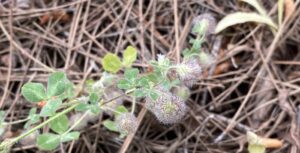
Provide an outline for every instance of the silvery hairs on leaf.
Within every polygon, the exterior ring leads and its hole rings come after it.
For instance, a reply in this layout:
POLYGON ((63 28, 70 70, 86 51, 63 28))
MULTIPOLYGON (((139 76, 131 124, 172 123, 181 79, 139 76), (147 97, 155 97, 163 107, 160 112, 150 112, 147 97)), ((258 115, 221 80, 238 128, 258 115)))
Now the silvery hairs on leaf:
POLYGON ((136 116, 135 118, 134 114, 128 113, 124 113, 120 115, 116 118, 116 120, 117 126, 119 131, 124 134, 129 134, 133 133, 137 130, 138 126, 138 122, 136 116))
POLYGON ((202 68, 200 64, 199 63, 198 59, 194 58, 188 58, 190 59, 185 59, 183 62, 178 65, 177 66, 176 70, 179 78, 183 83, 185 85, 188 87, 192 87, 197 81, 202 74, 202 68))
MULTIPOLYGON (((201 24, 207 24, 205 32, 205 36, 210 36, 208 35, 214 34, 216 26, 216 20, 212 14, 207 13, 199 15, 193 19, 192 24, 193 29, 192 27, 193 30, 195 26, 199 26, 201 24)), ((194 34, 196 33, 191 32, 194 34)))
POLYGON ((157 100, 153 101, 149 100, 151 99, 146 100, 146 102, 145 107, 152 112, 161 123, 166 124, 173 124, 178 122, 183 118, 186 113, 187 109, 187 107, 184 101, 179 97, 169 92, 165 92, 160 95, 157 100))

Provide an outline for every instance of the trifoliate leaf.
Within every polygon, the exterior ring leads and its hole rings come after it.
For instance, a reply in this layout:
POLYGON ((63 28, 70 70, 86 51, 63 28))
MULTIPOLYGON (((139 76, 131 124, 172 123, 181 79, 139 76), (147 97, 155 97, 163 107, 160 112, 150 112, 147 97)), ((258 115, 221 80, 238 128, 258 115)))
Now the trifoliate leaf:
POLYGON ((54 149, 58 147, 60 143, 60 136, 58 135, 53 134, 49 133, 47 133, 45 134, 39 135, 37 138, 37 144, 38 148, 42 150, 46 150, 49 151, 54 149))
POLYGON ((137 59, 137 52, 135 48, 131 46, 128 46, 124 52, 123 55, 123 65, 128 68, 131 67, 132 63, 137 59))
POLYGON ((114 73, 118 72, 121 68, 122 64, 118 56, 114 54, 111 53, 107 53, 109 54, 106 54, 102 60, 102 65, 104 69, 104 70, 109 72, 114 73))
POLYGON ((66 84, 67 81, 66 76, 63 72, 56 72, 52 74, 51 74, 48 79, 47 91, 47 95, 50 99, 50 97, 59 95, 63 93, 64 93, 66 84))
POLYGON ((67 131, 68 127, 68 117, 65 115, 61 115, 61 116, 52 121, 51 121, 49 125, 50 129, 59 134, 62 134, 67 131))
POLYGON ((35 102, 39 102, 45 99, 46 99, 46 94, 44 86, 40 83, 27 83, 22 87, 21 91, 23 96, 24 96, 27 101, 37 103, 35 102))
POLYGON ((48 101, 47 101, 46 105, 42 108, 40 115, 46 117, 46 116, 50 116, 54 115, 56 111, 60 106, 62 104, 62 100, 60 99, 52 99, 48 101))

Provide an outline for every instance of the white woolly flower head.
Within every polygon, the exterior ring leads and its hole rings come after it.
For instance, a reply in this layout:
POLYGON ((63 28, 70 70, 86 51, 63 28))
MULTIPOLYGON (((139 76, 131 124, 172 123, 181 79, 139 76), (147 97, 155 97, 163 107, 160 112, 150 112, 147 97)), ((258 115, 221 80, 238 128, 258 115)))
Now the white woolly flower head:
POLYGON ((134 114, 128 113, 124 113, 122 114, 118 116, 117 115, 116 121, 118 129, 121 133, 126 135, 129 134, 133 133, 137 130, 138 126, 138 122, 136 116, 135 118, 134 114))
POLYGON ((202 66, 207 67, 211 66, 215 61, 215 58, 210 54, 203 52, 202 51, 199 55, 200 63, 202 66))
POLYGON ((177 65, 176 70, 179 78, 183 83, 185 85, 189 87, 193 86, 198 79, 202 74, 202 68, 199 63, 199 61, 195 58, 191 58, 184 60, 181 64, 177 65))
POLYGON ((199 32, 205 34, 205 36, 207 36, 213 34, 215 32, 216 24, 216 20, 212 14, 206 13, 204 14, 202 14, 194 18, 192 22, 193 28, 193 33, 199 32))
POLYGON ((157 119, 158 120, 164 124, 173 124, 178 122, 183 118, 186 113, 187 109, 187 107, 184 101, 179 97, 169 92, 163 92, 165 93, 161 93, 159 97, 155 100, 151 100, 151 98, 147 98, 146 101, 145 107, 155 115, 157 119))

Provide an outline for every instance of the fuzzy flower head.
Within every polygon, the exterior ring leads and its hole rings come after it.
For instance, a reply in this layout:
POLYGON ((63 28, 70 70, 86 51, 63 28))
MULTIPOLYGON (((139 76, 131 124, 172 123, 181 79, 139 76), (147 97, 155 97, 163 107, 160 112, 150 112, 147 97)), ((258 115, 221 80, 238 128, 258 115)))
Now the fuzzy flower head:
POLYGON ((216 21, 215 19, 211 14, 207 13, 198 16, 194 18, 192 22, 193 28, 192 33, 196 33, 201 34, 203 35, 208 36, 214 33, 215 31, 216 25, 216 21))
POLYGON ((130 113, 124 113, 120 115, 116 118, 116 121, 119 132, 120 130, 120 133, 125 134, 125 135, 133 133, 137 130, 138 126, 137 118, 132 114, 130 113))
POLYGON ((191 59, 187 59, 181 63, 182 64, 177 65, 176 70, 178 74, 179 78, 183 83, 185 85, 189 87, 193 86, 198 79, 201 75, 202 73, 202 69, 197 59, 195 58, 189 58, 191 59))
POLYGON ((172 93, 176 95, 177 96, 178 96, 184 100, 184 101, 188 100, 188 99, 190 96, 191 95, 190 90, 189 88, 183 85, 179 85, 181 86, 177 86, 172 89, 172 93))
POLYGON ((208 67, 215 62, 215 58, 211 55, 204 52, 201 52, 199 55, 200 63, 202 66, 207 67, 208 67))
POLYGON ((169 92, 167 93, 162 93, 155 101, 147 100, 145 105, 147 109, 151 111, 156 117, 159 121, 165 124, 173 124, 178 122, 183 118, 186 113, 187 109, 187 107, 185 103, 182 99, 177 96, 173 95, 173 94, 169 92))

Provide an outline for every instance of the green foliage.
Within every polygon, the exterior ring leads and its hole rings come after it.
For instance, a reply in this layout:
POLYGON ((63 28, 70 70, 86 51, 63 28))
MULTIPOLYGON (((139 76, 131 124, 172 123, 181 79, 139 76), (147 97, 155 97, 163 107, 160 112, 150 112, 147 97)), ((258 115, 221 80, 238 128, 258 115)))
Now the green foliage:
POLYGON ((61 115, 61 116, 57 118, 51 122, 50 123, 49 125, 50 129, 59 134, 62 134, 67 131, 68 127, 68 117, 65 115, 61 115))
POLYGON ((248 148, 249 153, 265 153, 266 148, 262 143, 261 138, 254 133, 249 131, 247 132, 248 148))
POLYGON ((248 148, 249 153, 265 153, 266 148, 264 146, 255 144, 250 144, 249 143, 248 148))
POLYGON ((31 108, 31 109, 27 118, 29 119, 29 122, 28 120, 24 126, 25 129, 28 129, 31 125, 36 123, 40 121, 40 117, 37 113, 36 115, 37 109, 35 108, 31 108))
POLYGON ((108 119, 108 120, 103 121, 103 123, 102 123, 104 126, 105 127, 111 131, 116 132, 118 132, 117 124, 113 121, 108 119))
POLYGON ((60 143, 60 136, 55 134, 47 133, 45 134, 39 135, 37 138, 37 145, 39 149, 43 150, 47 150, 49 151, 54 149, 58 147, 60 143))
POLYGON ((57 96, 63 93, 64 93, 66 86, 66 79, 67 81, 65 74, 62 72, 56 72, 52 74, 51 74, 48 79, 47 91, 47 95, 49 98, 55 96, 57 96))
POLYGON ((66 142, 75 140, 79 138, 80 134, 79 132, 71 132, 69 133, 68 133, 61 135, 61 140, 59 141, 63 142, 66 142))
MULTIPOLYGON (((67 79, 66 75, 62 72, 55 72, 48 77, 47 91, 41 83, 26 83, 22 88, 22 94, 29 102, 46 102, 46 105, 42 106, 40 112, 37 112, 38 109, 34 108, 31 109, 25 127, 28 128, 40 121, 40 117, 46 117, 46 119, 43 123, 39 124, 35 130, 47 125, 52 133, 45 133, 38 136, 37 141, 37 146, 42 150, 52 150, 58 147, 60 143, 79 139, 80 133, 76 131, 72 131, 76 125, 69 126, 69 121, 66 114, 73 109, 84 112, 88 111, 98 115, 102 108, 104 112, 107 110, 111 111, 115 121, 108 119, 102 122, 103 126, 109 130, 120 133, 121 137, 125 136, 120 125, 124 126, 123 130, 132 131, 136 131, 138 124, 135 116, 134 116, 136 101, 138 97, 144 97, 149 98, 155 101, 161 96, 161 92, 169 92, 171 88, 181 83, 178 78, 170 78, 169 75, 177 76, 171 71, 176 70, 177 64, 173 63, 170 59, 163 55, 158 55, 158 60, 150 62, 153 71, 143 74, 136 68, 132 68, 132 65, 137 58, 137 53, 136 49, 130 46, 125 49, 121 60, 117 55, 110 53, 104 56, 101 62, 104 70, 108 72, 103 73, 100 79, 96 81, 90 80, 87 81, 85 90, 81 93, 80 97, 74 97, 74 84, 67 79), (133 117, 136 124, 134 130, 126 129, 126 122, 117 122, 123 124, 117 124, 116 122, 117 118, 127 113, 133 117), (106 105, 109 103, 125 96, 132 98, 131 113, 124 105, 118 104, 115 106, 106 105), (120 95, 113 98, 110 97, 110 88, 115 88, 115 86, 126 91, 123 95, 120 95), (110 73, 116 73, 122 69, 124 68, 124 75, 122 76, 110 73), (62 111, 58 113, 59 109, 62 111)), ((189 53, 198 54, 203 41, 200 34, 192 42, 192 48, 188 50, 189 53)), ((205 28, 202 24, 194 30, 198 33, 203 33, 205 28)), ((90 114, 86 116, 82 116, 82 121, 89 122, 85 120, 90 114)), ((79 124, 79 122, 75 122, 75 124, 79 124)), ((82 114, 75 114, 80 116, 82 114)))
POLYGON ((117 55, 111 53, 107 53, 109 54, 106 54, 102 60, 102 65, 104 69, 104 70, 109 72, 114 73, 118 72, 121 68, 122 67, 122 63, 120 59, 117 55))
POLYGON ((115 110, 116 111, 115 116, 117 116, 123 113, 127 113, 128 111, 126 107, 122 105, 118 106, 115 110))
POLYGON ((129 69, 125 70, 124 76, 125 78, 119 81, 117 87, 118 85, 118 88, 122 89, 126 89, 126 90, 128 89, 135 88, 137 83, 137 77, 139 72, 138 69, 132 68, 134 69, 129 69))
POLYGON ((46 94, 44 86, 40 83, 27 83, 22 87, 21 92, 23 96, 24 96, 27 101, 37 103, 35 102, 39 102, 45 99, 46 99, 46 94))
POLYGON ((89 96, 89 100, 91 103, 92 104, 97 104, 99 102, 100 98, 98 94, 94 92, 91 92, 89 96))
POLYGON ((74 98, 75 95, 73 94, 75 93, 74 90, 74 85, 71 81, 67 80, 65 82, 65 90, 63 94, 59 95, 59 98, 62 99, 74 98))
POLYGON ((123 55, 123 66, 127 68, 130 68, 133 62, 136 61, 137 57, 137 52, 135 48, 131 46, 128 46, 124 52, 123 55))
POLYGON ((42 109, 40 115, 44 117, 51 116, 53 116, 57 110, 58 110, 62 103, 62 100, 60 99, 51 99, 49 100, 48 100, 46 104, 42 109))

